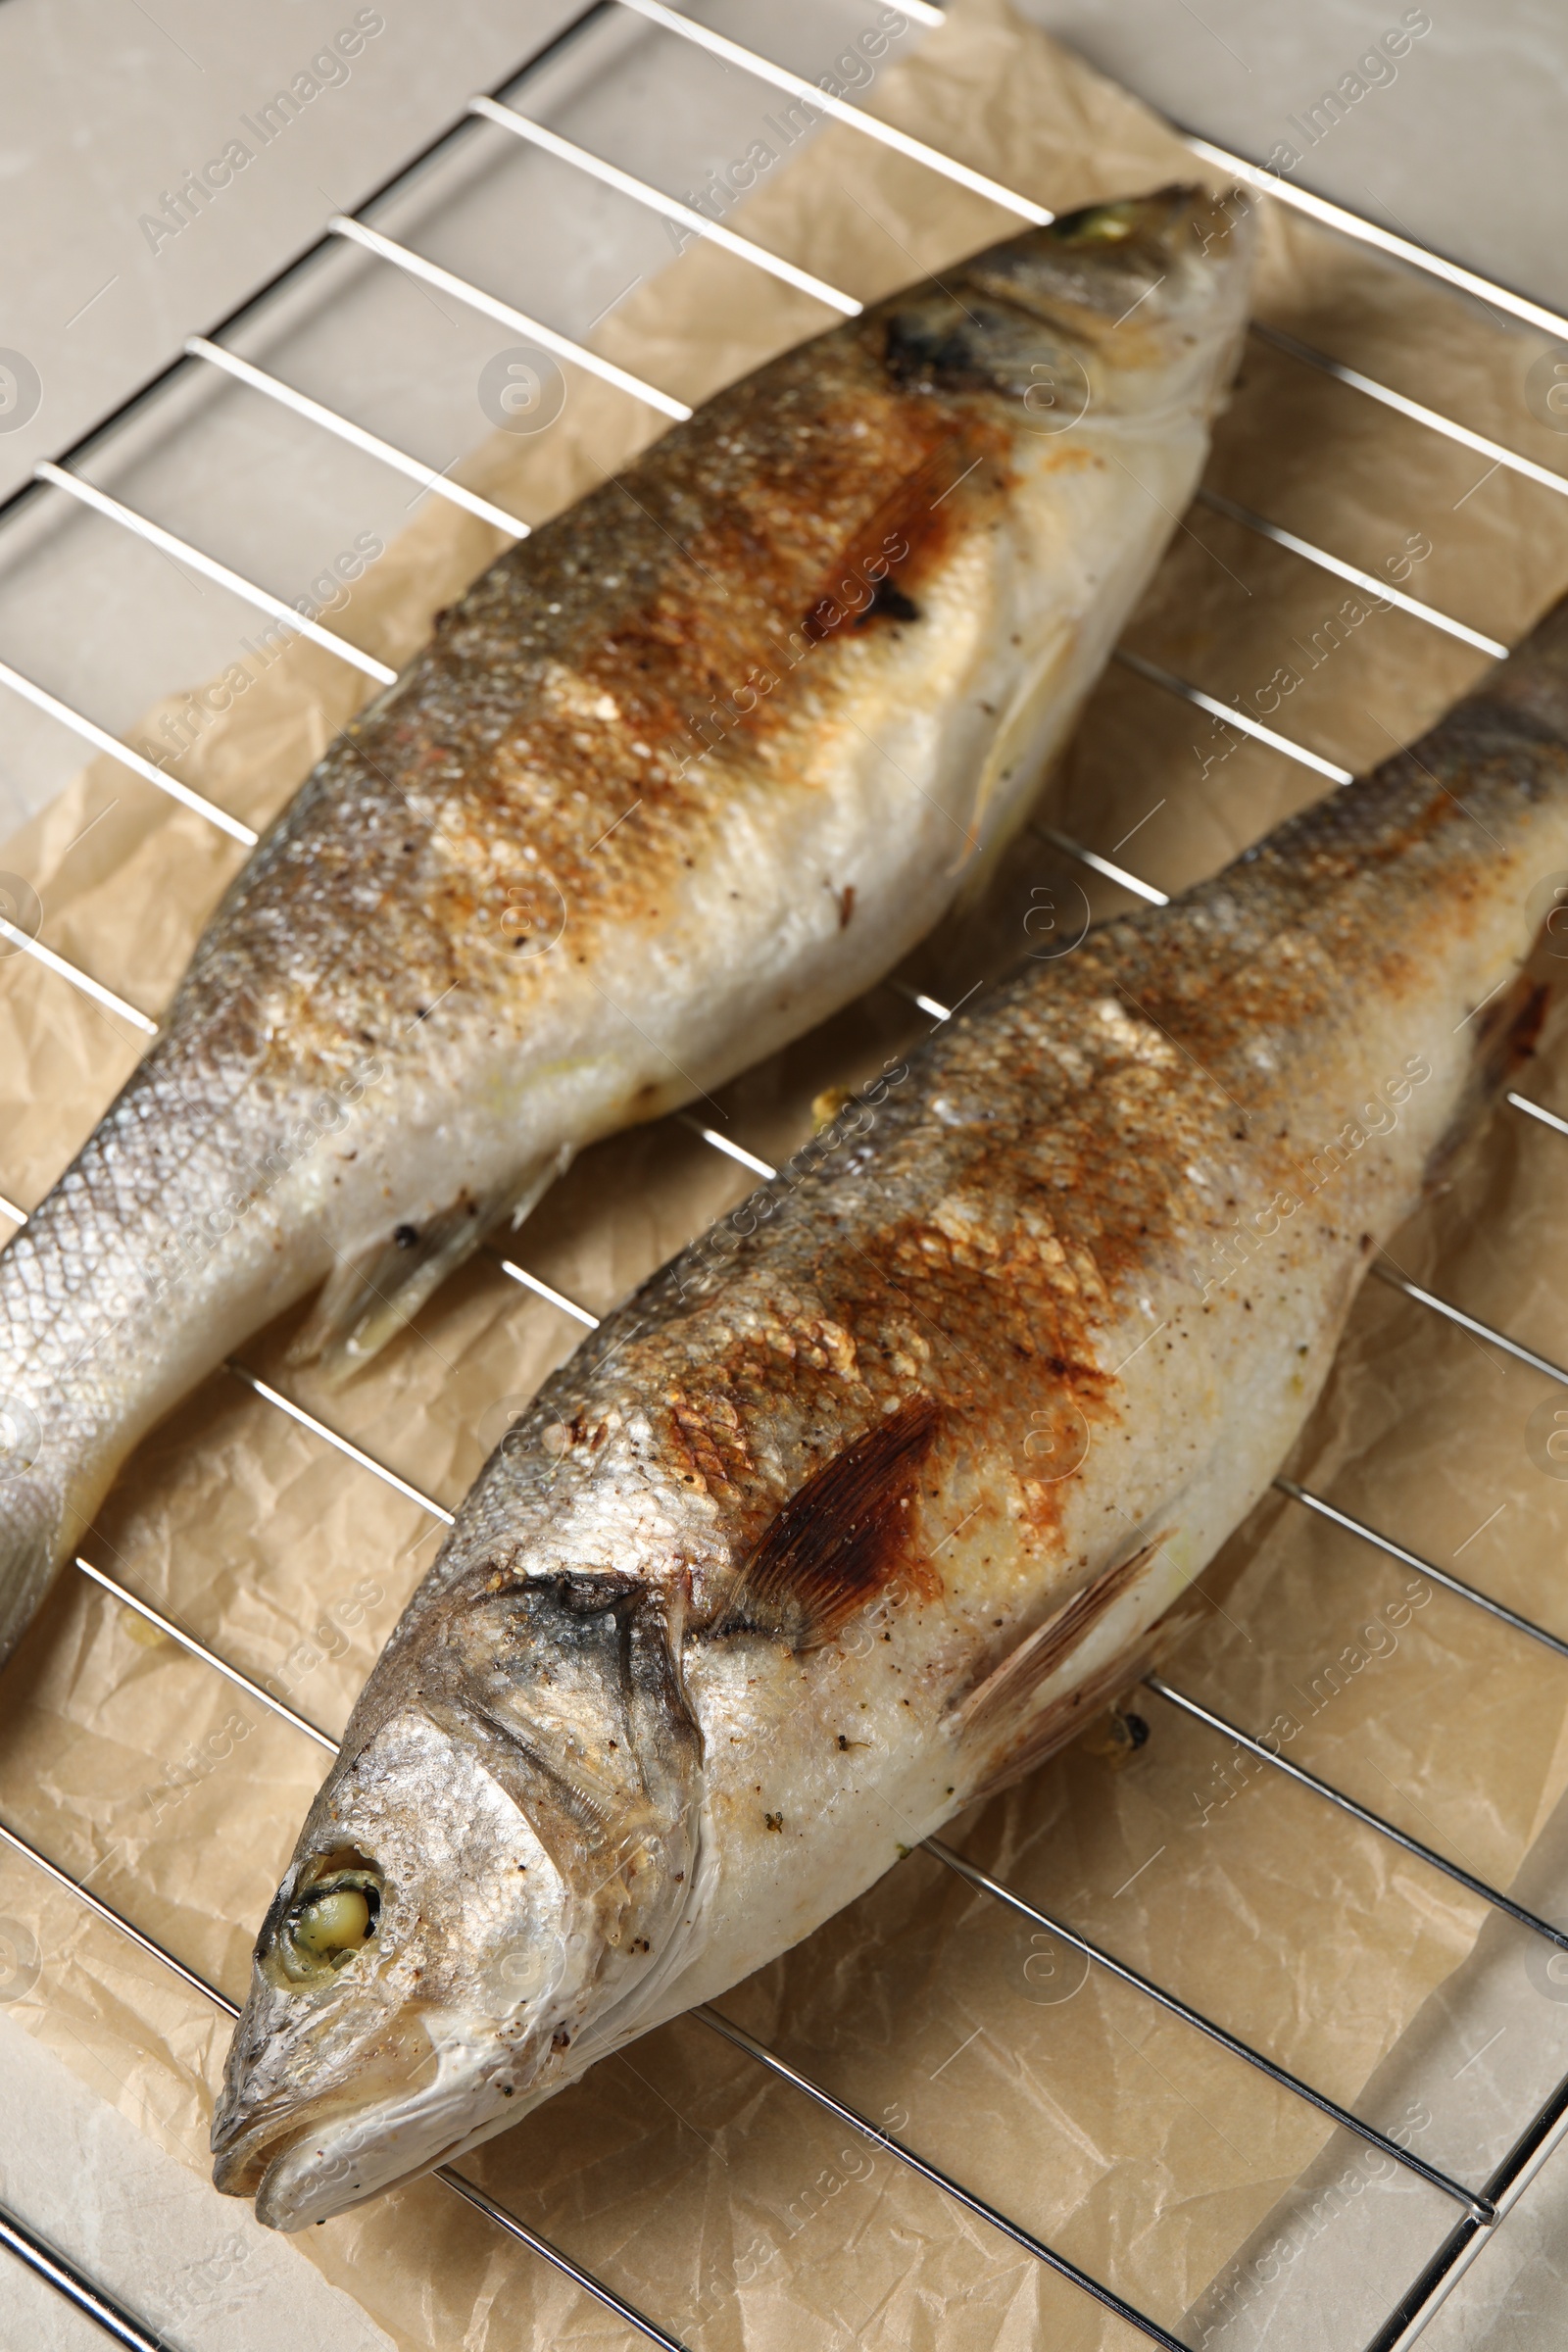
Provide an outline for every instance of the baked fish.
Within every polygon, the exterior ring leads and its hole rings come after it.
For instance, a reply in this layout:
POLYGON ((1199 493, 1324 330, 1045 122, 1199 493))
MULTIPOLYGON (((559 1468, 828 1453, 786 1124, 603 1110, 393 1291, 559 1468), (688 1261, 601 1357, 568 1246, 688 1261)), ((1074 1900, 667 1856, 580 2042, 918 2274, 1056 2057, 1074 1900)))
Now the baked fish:
POLYGON ((1519 965, 1568 865, 1568 605, 1419 744, 1289 823, 1183 900, 1094 931, 1075 956, 1022 970, 866 1090, 783 1171, 605 1322, 502 1441, 369 1678, 262 1932, 213 2132, 217 2183, 285 2230, 322 2218, 482 2141, 630 2037, 731 1985, 808 1934, 964 1805, 1028 1771, 1145 1670, 1159 1620, 1269 1485, 1315 1400, 1366 1264, 1533 1035, 1542 1002, 1519 965))
POLYGON ((330 750, 214 915, 155 1047, 72 1167, 0 1258, 0 1657, 138 1437, 248 1334, 324 1284, 294 1353, 344 1374, 367 1362, 501 1215, 519 1220, 585 1142, 698 1097, 866 988, 918 938, 1021 815, 1194 487, 1244 325, 1252 225, 1238 201, 1178 188, 1032 230, 789 353, 716 397, 626 470, 500 560, 439 622, 431 644, 330 750))

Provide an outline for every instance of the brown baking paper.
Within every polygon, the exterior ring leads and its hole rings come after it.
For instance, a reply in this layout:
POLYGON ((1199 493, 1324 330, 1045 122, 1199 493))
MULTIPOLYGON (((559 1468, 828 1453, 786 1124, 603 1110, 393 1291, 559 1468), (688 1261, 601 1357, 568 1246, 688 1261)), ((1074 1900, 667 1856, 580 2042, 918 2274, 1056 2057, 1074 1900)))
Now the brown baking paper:
MULTIPOLYGON (((917 1854, 805 1944, 727 1996, 730 2011, 850 2102, 1171 2326, 1325 2146, 1325 2119, 917 1854)), ((492 2194, 689 2342, 707 2347, 1122 2345, 1128 2332, 1021 2248, 684 2020, 653 2034, 467 2162, 492 2194)), ((1347 2102, 1477 1937, 1480 1903, 1145 1694, 1146 1743, 1130 1754, 1105 1726, 954 1832, 979 1860, 1347 2102)), ((1568 1781, 1568 1686, 1548 1659, 1421 1578, 1275 1495, 1210 1570, 1169 1672, 1248 1726, 1290 1720, 1289 1751, 1504 1886, 1568 1781)), ((0 1814, 192 1967, 242 1996, 251 1939, 324 1765, 319 1749, 70 1572, 7 1670, 0 1699, 0 1814)), ((91 1535, 91 1557, 332 1732, 439 1538, 426 1513, 220 1375, 140 1447, 91 1535)), ((1505 640, 1568 586, 1568 505, 1253 342, 1208 475, 1218 490, 1505 640)), ((1524 1427, 1548 1384, 1371 1281, 1296 1469, 1418 1552, 1554 1621, 1568 1489, 1537 1467, 1524 1427)), ((1416 733, 1483 668, 1484 657, 1195 507, 1128 635, 1134 648, 1352 768, 1416 733)), ((1194 169, 1168 129, 994 0, 969 0, 873 93, 889 118, 1056 208, 1138 191, 1194 169)), ((1046 799, 1055 823, 1169 891, 1202 874, 1323 788, 1313 775, 1113 665, 1046 799)), ((15 2012, 89 2083, 198 2170, 228 2028, 206 2001, 16 1856, 2 1857, 0 1910, 38 1945, 39 1974, 10 1984, 15 2012)), ((573 1343, 574 1326, 482 1259, 456 1278, 375 1367, 340 1396, 281 1367, 286 1329, 258 1337, 246 1359, 423 1491, 454 1506, 508 1421, 573 1343)), ((163 1006, 237 854, 115 764, 99 760, 0 857, 39 891, 47 942, 150 1012, 163 1006)), ((1262 316, 1549 465, 1561 451, 1521 394, 1541 340, 1269 207, 1257 302, 1262 316)), ((619 2324, 437 2184, 425 2181, 305 2234, 302 2250, 408 2348, 619 2342, 619 2324)), ((868 298, 1008 230, 997 212, 844 127, 828 127, 736 215, 750 233, 868 298)), ((1396 1261, 1550 1354, 1568 1283, 1568 1145, 1504 1111, 1463 1185, 1393 1246, 1396 1261)), ((671 1120, 586 1152, 517 1245, 544 1278, 600 1311, 748 1188, 743 1174, 671 1120)), ((20 955, 0 971, 1 1186, 24 1203, 41 1198, 135 1062, 139 1038, 20 955)), ((602 330, 615 359, 694 399, 823 322, 810 304, 720 252, 692 247, 602 330)), ((178 772, 254 824, 279 809, 362 694, 341 664, 297 644, 204 732, 178 772)), ((805 1138, 818 1091, 872 1070, 923 1027, 906 1000, 884 989, 727 1091, 733 1133, 771 1158, 805 1138)), ((533 442, 497 434, 464 477, 527 516, 548 514, 625 458, 651 427, 634 404, 577 374, 559 423, 533 442)), ((502 543, 485 526, 432 506, 358 587, 336 623, 395 662, 502 543)), ((1042 905, 1074 932, 1088 876, 1029 835, 981 907, 948 923, 906 971, 950 999, 1040 938, 1042 905)), ((1549 1041, 1531 1085, 1568 1109, 1568 1061, 1549 1041)), ((1432 2193, 1434 2244, 1451 2209, 1432 2193)))

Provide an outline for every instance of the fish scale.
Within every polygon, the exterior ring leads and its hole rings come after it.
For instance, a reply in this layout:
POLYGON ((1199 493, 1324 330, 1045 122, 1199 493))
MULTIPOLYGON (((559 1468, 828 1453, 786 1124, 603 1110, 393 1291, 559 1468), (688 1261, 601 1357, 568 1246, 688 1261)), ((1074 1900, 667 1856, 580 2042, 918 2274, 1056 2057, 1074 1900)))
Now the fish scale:
POLYGON ((1194 486, 1242 330, 1252 227, 1195 190, 1170 190, 1018 237, 769 363, 503 557, 439 619, 431 644, 333 745, 238 877, 209 925, 155 1045, 91 1141, 0 1260, 0 1657, 11 1647, 137 1438, 260 1326, 319 1293, 291 1351, 341 1380, 369 1361, 503 1215, 518 1222, 585 1143, 708 1092, 868 987, 924 932, 1019 819, 1194 486), (1056 370, 1089 391, 1089 409, 1059 434, 1034 397, 1056 370))
POLYGON ((214 2128, 215 2179, 274 2227, 300 2228, 477 2143, 635 2034, 724 1990, 807 1935, 964 1806, 1025 1773, 1148 1670, 1177 1599, 1269 1486, 1315 1404, 1363 1272, 1532 1046, 1544 1002, 1523 964, 1568 860, 1568 604, 1427 736, 1175 902, 1094 931, 1075 955, 1022 967, 862 1092, 798 1157, 598 1327, 500 1444, 368 1682, 265 1925, 214 2128), (310 1924, 344 1885, 362 1891, 364 1932, 325 1948, 310 1924), (570 1831, 572 1793, 596 1807, 591 1837, 570 1831))

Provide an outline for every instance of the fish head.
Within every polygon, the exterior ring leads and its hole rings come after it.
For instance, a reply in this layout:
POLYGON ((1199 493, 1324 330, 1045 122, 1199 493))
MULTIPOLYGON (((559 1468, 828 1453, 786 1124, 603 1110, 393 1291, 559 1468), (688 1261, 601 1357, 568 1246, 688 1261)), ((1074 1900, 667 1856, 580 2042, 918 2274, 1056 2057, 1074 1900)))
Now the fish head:
POLYGON ((259 2216, 275 2228, 299 2228, 433 2164, 470 2140, 478 2124, 504 2116, 549 2055, 555 2008, 570 2009, 574 1918, 570 1887, 520 1810, 468 1742, 413 1709, 385 1722, 319 1800, 257 1939, 251 1994, 237 2029, 213 2134, 218 2187, 256 2197, 259 2216))
POLYGON ((681 1727, 658 1724, 660 1666, 639 1674, 636 1601, 612 1579, 530 1580, 461 1613, 463 1637, 432 1621, 421 1643, 393 1642, 368 1687, 338 1763, 317 1800, 256 1943, 250 1995, 237 2025, 212 2133, 217 2186, 255 2198, 259 2220, 287 2230, 323 2219, 464 2152, 576 2077, 632 2018, 671 1955, 671 1926, 687 1897, 694 1859, 681 1727))
POLYGON ((1029 428, 1046 432, 1063 431, 1085 414, 1137 416, 1178 405, 1212 411, 1230 380, 1245 325, 1256 229, 1256 211, 1239 188, 1216 194, 1200 186, 1171 186, 1145 197, 1090 206, 977 254, 944 281, 946 300, 961 312, 937 329, 996 389, 1022 399, 1029 428))

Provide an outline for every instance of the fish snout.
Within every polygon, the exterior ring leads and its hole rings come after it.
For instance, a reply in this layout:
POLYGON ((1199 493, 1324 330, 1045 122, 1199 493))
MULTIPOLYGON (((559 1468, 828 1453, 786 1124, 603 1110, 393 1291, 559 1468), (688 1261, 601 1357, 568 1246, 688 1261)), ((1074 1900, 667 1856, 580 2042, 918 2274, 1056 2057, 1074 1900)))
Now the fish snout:
POLYGON ((276 2017, 277 1997, 260 1986, 240 2017, 210 2132, 214 2184, 222 2194, 253 2196, 271 2165, 289 2144, 310 2129, 312 2115, 329 2112, 333 2098, 344 2098, 343 2066, 335 2067, 324 2082, 309 2041, 276 2017))
POLYGON ((1021 395, 1026 432, 1054 436, 1083 418, 1163 416, 1177 410, 1210 413, 1231 377, 1245 321, 1256 232, 1256 211, 1244 192, 1179 184, 1141 198, 1090 206, 988 250, 965 265, 960 276, 976 299, 965 316, 950 295, 954 316, 900 317, 890 330, 890 348, 908 346, 935 367, 960 353, 1001 391, 1021 395))
POLYGON ((1168 191, 1173 200, 1159 235, 1159 245, 1173 265, 1201 285, 1240 274, 1249 277, 1258 231, 1257 208, 1244 187, 1234 184, 1220 190, 1200 186, 1168 191))
POLYGON ((289 2016, 286 2004, 259 1973, 237 2024, 210 2132, 215 2185, 224 2194, 253 2195, 279 2144, 302 2128, 301 2079, 311 2053, 310 2035, 300 2030, 303 2021, 289 2016))
POLYGON ((341 2069, 331 2087, 291 2089, 285 2078, 272 2088, 243 2081, 226 2085, 212 2131, 215 2185, 224 2194, 254 2197, 257 2217, 267 2227, 290 2232, 326 2219, 444 2162, 510 2124, 525 2104, 502 2079, 514 2072, 492 2034, 448 2017, 415 2020, 406 2032, 395 2031, 354 2067, 341 2069))
MULTIPOLYGON (((224 2194, 256 2197, 259 2216, 270 2226, 290 2230, 337 2211, 422 2165, 409 2155, 407 2118, 451 2105, 458 2076, 471 2104, 473 2068, 463 2066, 459 2050, 437 2048, 428 2022, 416 2004, 379 2006, 338 2026, 324 2003, 277 1992, 262 1979, 240 2019, 211 2131, 214 2185, 224 2194)), ((438 2135, 451 2139, 450 2126, 436 2126, 438 2135)))
POLYGON ((1093 207, 1056 220, 1054 229, 1085 266, 1085 284, 1096 286, 1108 353, 1146 333, 1174 328, 1202 332, 1210 322, 1236 310, 1250 282, 1257 230, 1256 207, 1240 185, 1218 190, 1200 184, 1179 184, 1129 202, 1093 207))
POLYGON ((1201 312, 1225 281, 1248 272, 1255 234, 1255 208, 1239 186, 1218 192, 1199 184, 1176 184, 1143 197, 1088 206, 975 256, 959 273, 980 290, 1009 302, 1047 325, 1064 327, 1095 346, 1114 335, 1117 354, 1135 339, 1122 331, 1135 322, 1141 332, 1156 322, 1201 312))

